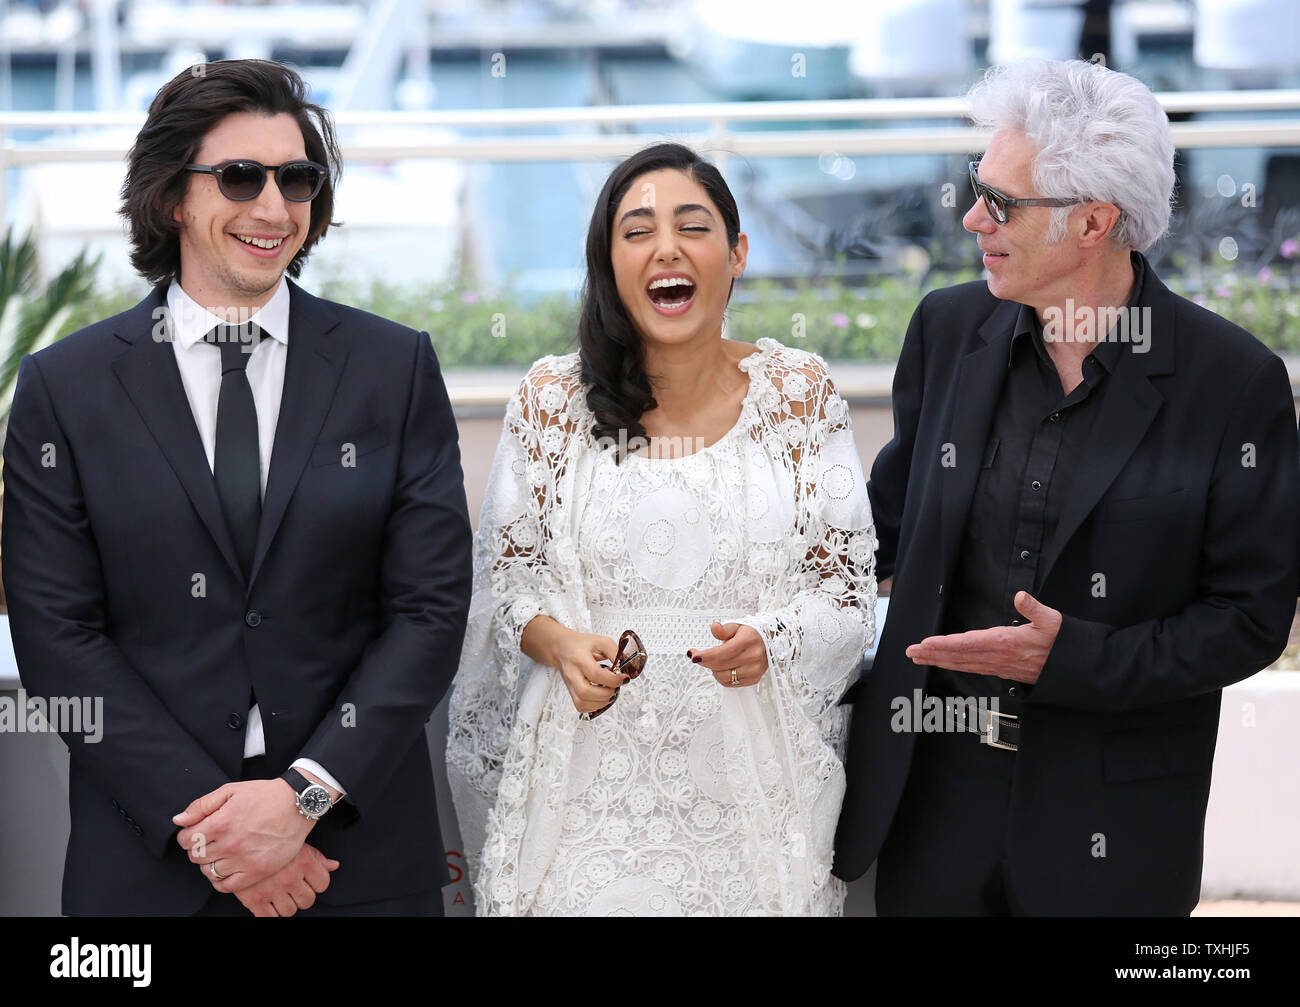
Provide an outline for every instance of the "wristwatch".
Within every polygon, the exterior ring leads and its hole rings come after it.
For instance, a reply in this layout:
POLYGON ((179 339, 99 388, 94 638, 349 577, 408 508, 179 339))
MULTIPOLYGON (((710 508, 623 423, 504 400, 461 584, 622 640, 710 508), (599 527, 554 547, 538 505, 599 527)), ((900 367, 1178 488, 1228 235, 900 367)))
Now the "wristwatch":
POLYGON ((323 786, 309 780, 296 769, 290 768, 280 776, 290 785, 294 792, 297 809, 306 818, 315 821, 323 817, 332 807, 329 791, 323 786))

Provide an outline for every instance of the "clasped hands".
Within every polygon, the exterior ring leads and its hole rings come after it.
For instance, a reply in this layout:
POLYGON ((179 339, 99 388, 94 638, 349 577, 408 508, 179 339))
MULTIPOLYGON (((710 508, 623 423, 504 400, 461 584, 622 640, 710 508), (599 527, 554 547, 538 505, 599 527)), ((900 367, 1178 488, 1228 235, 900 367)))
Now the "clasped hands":
POLYGON ((176 840, 217 892, 234 893, 253 916, 289 916, 314 904, 316 895, 327 890, 331 872, 340 865, 304 841, 316 823, 298 812, 293 790, 284 779, 232 782, 196 799, 172 821, 181 827, 176 840))

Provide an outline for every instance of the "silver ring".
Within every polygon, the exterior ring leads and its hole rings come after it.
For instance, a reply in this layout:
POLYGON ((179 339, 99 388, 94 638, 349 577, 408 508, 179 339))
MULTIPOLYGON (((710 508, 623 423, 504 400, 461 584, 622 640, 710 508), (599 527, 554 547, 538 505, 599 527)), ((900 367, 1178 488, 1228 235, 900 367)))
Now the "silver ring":
POLYGON ((215 865, 216 861, 213 861, 208 864, 211 873, 217 880, 225 880, 227 876, 220 875, 217 871, 215 865))

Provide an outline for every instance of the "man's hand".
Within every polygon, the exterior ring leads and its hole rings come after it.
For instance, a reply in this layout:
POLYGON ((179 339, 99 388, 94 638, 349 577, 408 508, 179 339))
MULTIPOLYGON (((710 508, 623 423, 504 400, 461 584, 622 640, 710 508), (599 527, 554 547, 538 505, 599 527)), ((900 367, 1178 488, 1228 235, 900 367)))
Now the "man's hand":
POLYGON ((699 651, 688 651, 687 656, 712 672, 716 680, 723 686, 753 686, 762 678, 768 667, 766 647, 761 635, 750 626, 736 623, 721 624, 715 621, 710 628, 715 638, 725 642, 718 646, 699 651))
POLYGON ((258 883, 233 892, 244 906, 255 916, 292 916, 300 909, 308 909, 314 903, 316 895, 325 891, 329 885, 331 872, 339 867, 339 862, 325 857, 320 851, 305 842, 293 860, 270 877, 258 883))
POLYGON ((267 879, 294 860, 315 823, 298 812, 292 788, 285 780, 273 779, 229 783, 195 800, 172 821, 181 827, 176 840, 219 892, 234 892, 267 879), (213 875, 211 864, 222 879, 213 875))
POLYGON ((997 627, 928 638, 907 648, 905 654, 917 664, 998 677, 1028 684, 1036 683, 1062 624, 1062 613, 1037 601, 1028 592, 1022 591, 1015 596, 1014 607, 1027 621, 1025 625, 997 627))

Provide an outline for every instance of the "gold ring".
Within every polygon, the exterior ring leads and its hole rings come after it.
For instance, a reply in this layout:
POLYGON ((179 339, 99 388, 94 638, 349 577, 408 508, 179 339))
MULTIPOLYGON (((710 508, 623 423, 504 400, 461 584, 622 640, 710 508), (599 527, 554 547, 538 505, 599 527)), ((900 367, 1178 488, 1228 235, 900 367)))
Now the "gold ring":
POLYGON ((208 864, 211 873, 217 880, 224 880, 227 876, 220 875, 217 871, 215 865, 216 861, 213 861, 208 864))
POLYGON ((737 686, 740 684, 738 680, 737 674, 737 670, 733 668, 731 671, 731 679, 730 686, 737 686))

